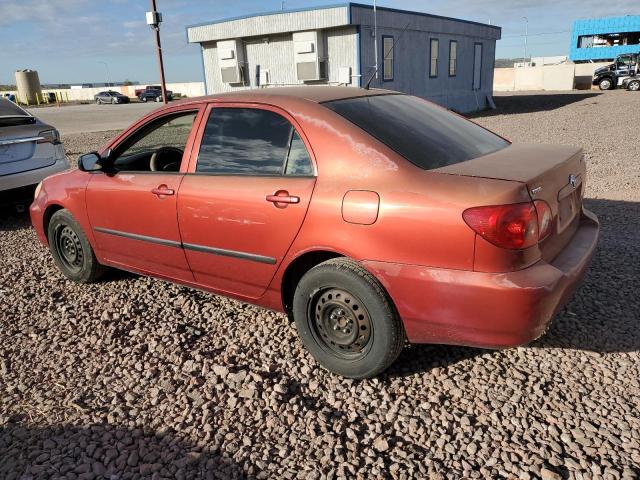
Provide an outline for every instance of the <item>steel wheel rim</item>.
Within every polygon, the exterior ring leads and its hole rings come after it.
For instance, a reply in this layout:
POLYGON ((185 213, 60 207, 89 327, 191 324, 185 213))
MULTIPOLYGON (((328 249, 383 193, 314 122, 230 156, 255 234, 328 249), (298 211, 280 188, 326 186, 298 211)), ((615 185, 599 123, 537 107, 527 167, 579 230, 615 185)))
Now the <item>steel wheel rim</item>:
POLYGON ((78 235, 67 225, 60 225, 56 228, 55 235, 55 245, 61 261, 66 268, 70 271, 76 273, 80 271, 84 264, 84 252, 78 235))
POLYGON ((611 84, 612 83, 608 80, 603 80, 601 83, 601 85, 605 90, 610 88, 611 84))
POLYGON ((340 358, 349 359, 354 359, 364 356, 370 348, 373 335, 373 328, 370 315, 363 303, 355 296, 344 290, 332 287, 327 287, 314 293, 309 303, 308 320, 311 331, 317 343, 326 351, 340 358))

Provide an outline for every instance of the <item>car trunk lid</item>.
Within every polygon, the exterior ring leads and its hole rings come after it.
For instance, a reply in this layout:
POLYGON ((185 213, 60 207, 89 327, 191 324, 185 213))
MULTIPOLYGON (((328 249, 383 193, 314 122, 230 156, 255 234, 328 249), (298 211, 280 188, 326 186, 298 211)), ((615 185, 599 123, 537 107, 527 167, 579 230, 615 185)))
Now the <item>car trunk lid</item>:
POLYGON ((547 260, 552 260, 570 240, 578 226, 586 179, 586 167, 582 150, 578 147, 543 145, 513 145, 494 153, 435 170, 447 174, 514 181, 525 184, 533 200, 543 200, 548 203, 553 213, 554 223, 551 234, 540 245, 542 257, 547 260))
POLYGON ((38 144, 37 142, 40 137, 40 132, 48 128, 39 122, 34 124, 22 124, 7 126, 0 126, 0 176, 9 175, 46 167, 52 165, 56 159, 51 144, 38 144))

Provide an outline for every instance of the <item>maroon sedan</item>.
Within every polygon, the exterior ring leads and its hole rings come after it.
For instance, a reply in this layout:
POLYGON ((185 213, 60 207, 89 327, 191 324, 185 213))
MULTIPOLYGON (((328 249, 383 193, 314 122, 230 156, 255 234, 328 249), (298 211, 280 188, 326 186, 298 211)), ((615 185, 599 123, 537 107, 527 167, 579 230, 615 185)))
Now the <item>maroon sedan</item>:
POLYGON ((406 342, 455 344, 499 348, 528 343, 543 334, 554 314, 565 304, 584 274, 597 243, 598 221, 582 206, 586 168, 581 149, 563 146, 518 146, 453 113, 421 99, 388 91, 330 87, 301 87, 239 92, 181 101, 153 112, 112 140, 103 150, 81 156, 79 169, 48 178, 39 187, 30 214, 40 240, 50 248, 57 265, 68 278, 82 283, 96 280, 108 265, 211 291, 289 314, 294 318, 303 343, 322 366, 348 377, 370 377, 383 371, 396 359, 406 342))

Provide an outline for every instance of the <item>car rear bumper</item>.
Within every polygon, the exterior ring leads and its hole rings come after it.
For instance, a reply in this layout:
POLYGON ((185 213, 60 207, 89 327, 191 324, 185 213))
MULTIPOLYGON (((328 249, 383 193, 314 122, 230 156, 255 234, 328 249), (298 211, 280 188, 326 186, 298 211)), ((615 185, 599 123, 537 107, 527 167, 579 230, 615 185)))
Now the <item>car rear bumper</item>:
POLYGON ((48 166, 27 171, 0 176, 0 191, 7 191, 37 184, 47 177, 54 174, 69 169, 69 164, 64 153, 64 148, 61 144, 55 146, 55 162, 48 166))
POLYGON ((494 348, 510 347, 530 343, 545 332, 553 316, 565 305, 581 282, 596 248, 599 230, 597 218, 590 212, 584 209, 579 228, 568 245, 551 263, 541 261, 523 270, 505 273, 489 273, 443 269, 369 261, 362 262, 383 284, 393 299, 403 321, 408 340, 414 343, 439 343, 494 348))

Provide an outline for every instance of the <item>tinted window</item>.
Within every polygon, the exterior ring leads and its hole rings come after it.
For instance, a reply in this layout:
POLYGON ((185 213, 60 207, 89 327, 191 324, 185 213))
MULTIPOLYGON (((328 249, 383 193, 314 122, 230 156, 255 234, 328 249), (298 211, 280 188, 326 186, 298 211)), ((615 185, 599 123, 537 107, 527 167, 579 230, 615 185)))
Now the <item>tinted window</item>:
POLYGON ((303 141, 295 130, 292 137, 285 172, 288 175, 297 175, 308 176, 313 174, 313 172, 311 160, 305 145, 303 141))
POLYGON ((281 175, 285 172, 294 175, 307 175, 312 173, 310 159, 304 144, 289 121, 277 113, 268 110, 239 108, 214 108, 207 122, 200 149, 196 170, 197 172, 225 174, 268 175, 281 175))
POLYGON ((507 141, 475 124, 442 108, 418 98, 404 95, 382 95, 327 102, 324 105, 352 122, 397 152, 416 165, 424 169, 433 169, 460 162, 497 151, 509 145, 507 141))

